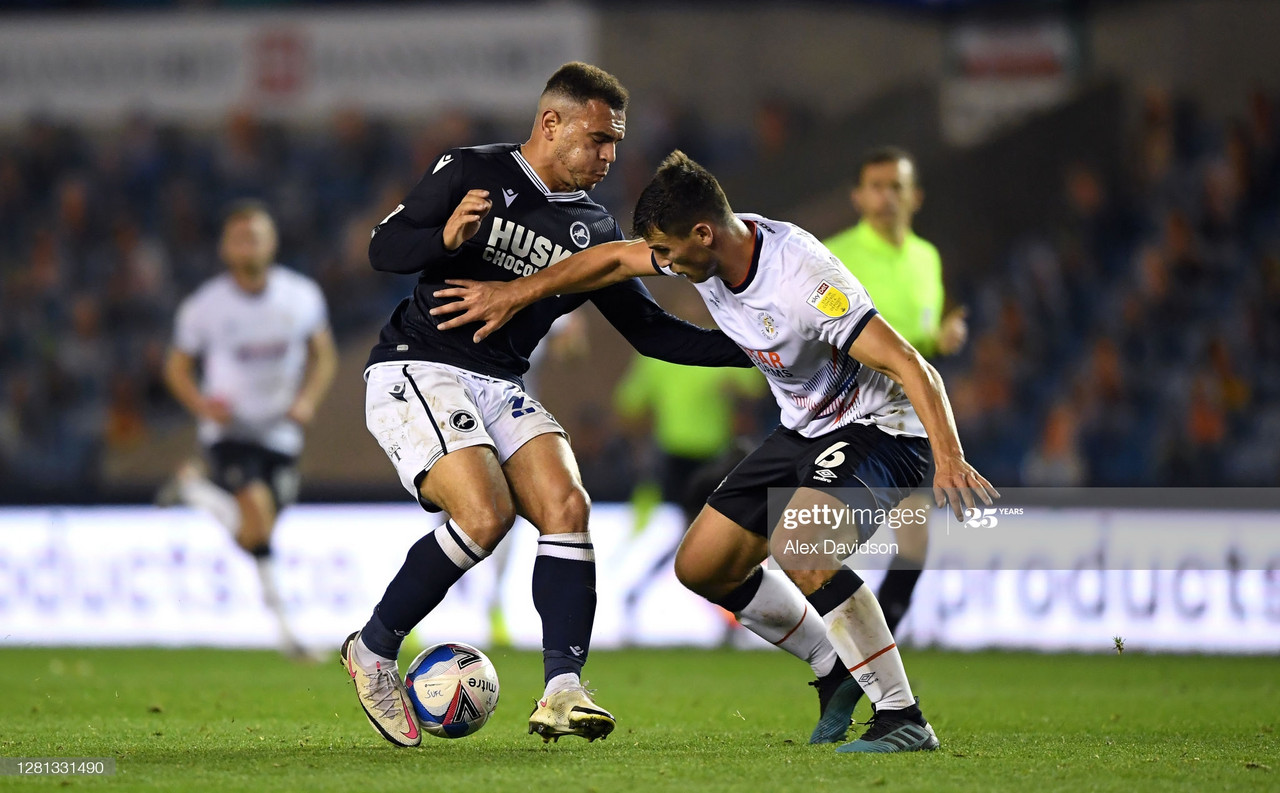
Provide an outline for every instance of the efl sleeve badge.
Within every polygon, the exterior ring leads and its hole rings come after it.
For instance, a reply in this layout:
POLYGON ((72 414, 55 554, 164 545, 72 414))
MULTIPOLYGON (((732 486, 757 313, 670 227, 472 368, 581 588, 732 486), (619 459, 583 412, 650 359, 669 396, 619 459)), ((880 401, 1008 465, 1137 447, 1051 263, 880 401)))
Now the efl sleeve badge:
POLYGON ((850 305, 848 297, 836 287, 824 279, 810 295, 806 302, 826 316, 836 318, 843 316, 849 311, 850 305))

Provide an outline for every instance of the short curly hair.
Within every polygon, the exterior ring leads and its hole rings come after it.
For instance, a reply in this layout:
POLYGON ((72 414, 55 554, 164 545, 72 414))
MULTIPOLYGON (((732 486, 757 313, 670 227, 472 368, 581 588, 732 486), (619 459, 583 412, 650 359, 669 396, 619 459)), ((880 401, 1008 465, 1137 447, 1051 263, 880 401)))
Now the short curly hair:
POLYGON ((599 100, 615 111, 624 111, 629 101, 629 93, 616 77, 600 68, 583 62, 574 61, 562 65, 547 81, 542 96, 554 95, 563 97, 581 105, 593 100, 599 100))
POLYGON ((646 238, 657 230, 668 236, 683 237, 688 235, 694 225, 700 222, 727 223, 733 215, 727 198, 715 176, 678 149, 665 158, 637 201, 633 217, 633 235, 646 238))

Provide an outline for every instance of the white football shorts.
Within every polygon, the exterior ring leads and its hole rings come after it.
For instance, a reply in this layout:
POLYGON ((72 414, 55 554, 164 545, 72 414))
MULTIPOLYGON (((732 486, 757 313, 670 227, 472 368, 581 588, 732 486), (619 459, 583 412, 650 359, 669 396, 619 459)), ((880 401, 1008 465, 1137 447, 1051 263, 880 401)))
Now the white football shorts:
POLYGON ((565 435, 563 428, 543 406, 511 382, 440 363, 400 361, 375 364, 366 371, 366 425, 393 464, 405 489, 430 511, 438 511, 438 507, 422 500, 417 486, 427 471, 444 455, 468 446, 486 445, 494 449, 501 464, 521 447, 536 436, 549 433, 565 435))

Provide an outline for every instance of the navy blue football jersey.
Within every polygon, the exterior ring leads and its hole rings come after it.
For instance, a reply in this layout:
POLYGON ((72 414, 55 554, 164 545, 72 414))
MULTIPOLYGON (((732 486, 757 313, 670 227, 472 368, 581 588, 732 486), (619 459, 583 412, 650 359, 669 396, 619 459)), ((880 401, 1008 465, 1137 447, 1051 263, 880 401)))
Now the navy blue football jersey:
POLYGON ((429 310, 445 301, 432 296, 450 277, 502 282, 532 274, 590 246, 623 238, 614 218, 583 191, 551 193, 521 154, 516 143, 452 149, 441 156, 391 215, 375 228, 369 250, 372 267, 383 272, 420 273, 414 292, 397 306, 371 353, 368 364, 400 360, 422 360, 443 363, 520 383, 529 366, 529 356, 557 318, 590 300, 640 354, 680 364, 712 366, 751 366, 743 351, 719 331, 703 329, 665 313, 641 284, 632 279, 591 293, 559 296, 538 301, 516 314, 511 321, 479 343, 471 341, 477 324, 442 331, 437 326, 448 317, 431 317, 429 310), (486 189, 493 206, 474 235, 453 252, 443 246, 443 228, 462 198, 472 189, 486 189))

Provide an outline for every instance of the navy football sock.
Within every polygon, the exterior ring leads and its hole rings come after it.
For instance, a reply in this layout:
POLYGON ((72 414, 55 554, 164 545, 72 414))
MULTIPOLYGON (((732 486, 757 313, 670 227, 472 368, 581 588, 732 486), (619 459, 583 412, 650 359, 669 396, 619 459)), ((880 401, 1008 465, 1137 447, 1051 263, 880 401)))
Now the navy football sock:
POLYGON ((451 586, 469 569, 489 554, 468 537, 451 519, 422 538, 411 547, 402 566, 390 583, 366 626, 362 629, 361 638, 368 648, 379 655, 396 659, 404 637, 432 610, 441 602, 451 586))
POLYGON ((589 533, 578 533, 547 535, 540 538, 533 573, 533 602, 543 622, 544 675, 546 682, 563 673, 580 674, 588 655, 596 605, 596 577, 594 552, 589 533))
POLYGON ((919 564, 903 560, 899 556, 895 556, 877 594, 877 598, 880 602, 890 631, 894 632, 910 605, 914 589, 921 574, 919 564))

